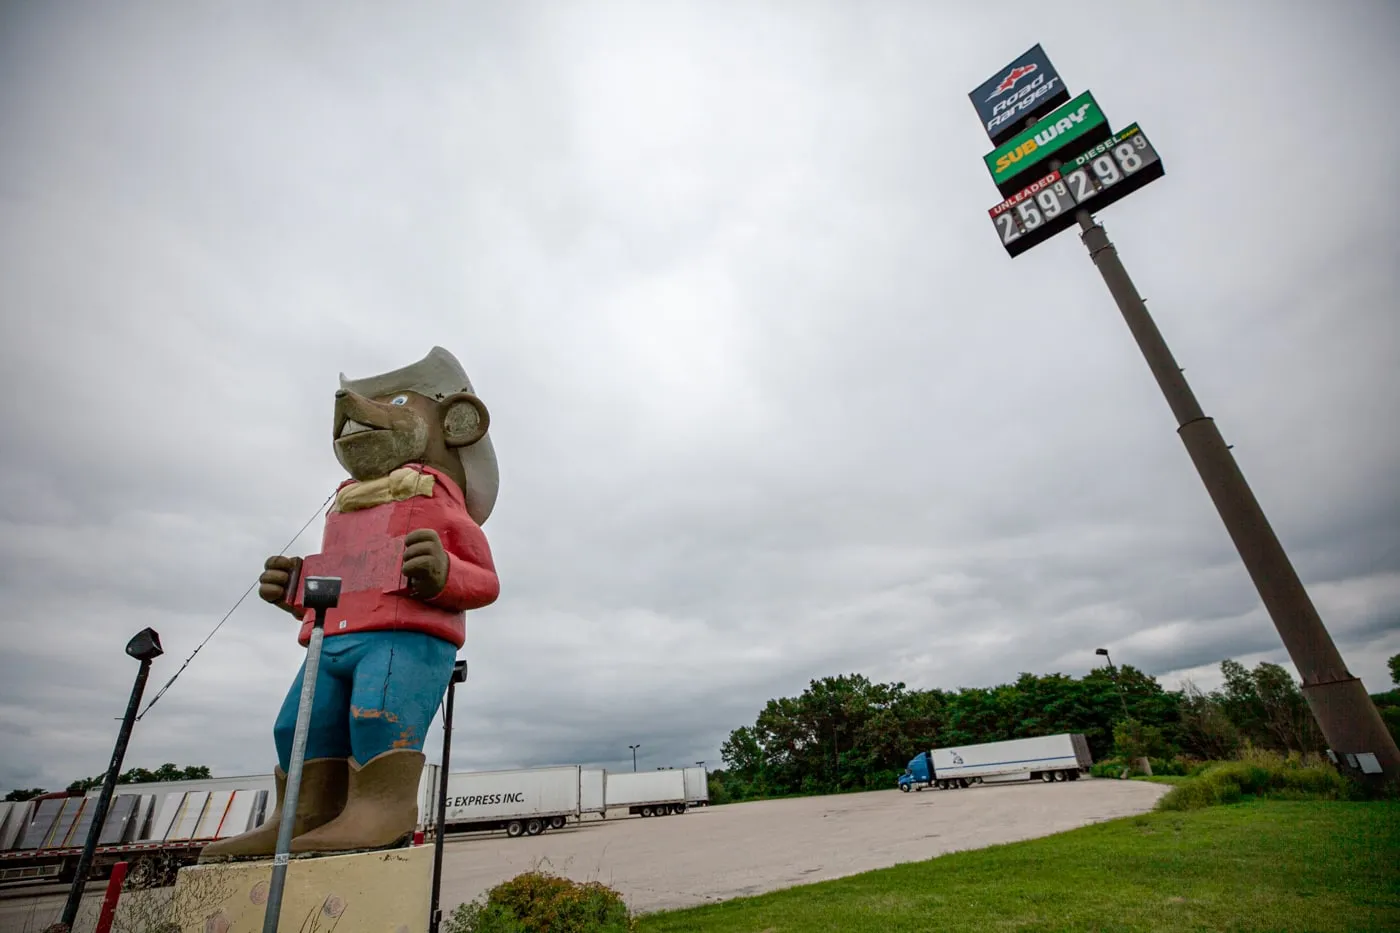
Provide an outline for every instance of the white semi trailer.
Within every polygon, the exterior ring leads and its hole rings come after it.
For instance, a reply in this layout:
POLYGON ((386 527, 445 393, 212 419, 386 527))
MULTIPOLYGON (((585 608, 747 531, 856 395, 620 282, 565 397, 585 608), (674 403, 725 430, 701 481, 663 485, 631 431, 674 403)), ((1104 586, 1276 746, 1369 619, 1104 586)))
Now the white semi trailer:
POLYGON ((504 831, 508 836, 537 835, 548 829, 560 829, 571 819, 577 820, 582 812, 583 769, 578 766, 555 767, 479 772, 451 772, 448 777, 445 826, 447 832, 504 831))
POLYGON ((687 806, 687 788, 684 770, 669 769, 643 772, 607 772, 605 778, 605 802, 608 810, 626 808, 629 814, 647 817, 683 813, 687 806))
POLYGON ((952 746, 919 753, 909 763, 905 773, 898 780, 899 789, 906 792, 928 786, 944 789, 964 788, 977 783, 997 783, 1021 780, 1039 780, 1047 782, 1075 780, 1090 770, 1092 760, 1085 737, 1081 734, 1059 734, 1054 735, 961 746, 952 746))

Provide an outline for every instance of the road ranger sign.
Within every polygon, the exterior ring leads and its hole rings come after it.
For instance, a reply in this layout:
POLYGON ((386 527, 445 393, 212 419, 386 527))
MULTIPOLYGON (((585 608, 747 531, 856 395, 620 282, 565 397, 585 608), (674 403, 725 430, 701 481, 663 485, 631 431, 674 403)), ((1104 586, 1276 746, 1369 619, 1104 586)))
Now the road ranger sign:
POLYGON ((1069 100, 1069 92, 1041 47, 1038 43, 968 95, 993 145, 998 146, 1024 126, 1027 120, 1040 118, 1069 100))

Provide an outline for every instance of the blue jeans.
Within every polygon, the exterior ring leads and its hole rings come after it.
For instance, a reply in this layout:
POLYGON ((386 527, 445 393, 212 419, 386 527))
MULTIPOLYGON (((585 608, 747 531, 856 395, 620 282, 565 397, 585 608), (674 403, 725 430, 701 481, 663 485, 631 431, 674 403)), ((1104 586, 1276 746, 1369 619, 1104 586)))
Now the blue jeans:
MULTIPOLYGON (((374 631, 327 636, 323 640, 305 755, 306 759, 353 757, 361 765, 390 749, 421 750, 450 678, 457 650, 452 643, 415 631, 374 631)), ((305 661, 282 705, 273 730, 280 767, 288 770, 305 672, 305 661)))

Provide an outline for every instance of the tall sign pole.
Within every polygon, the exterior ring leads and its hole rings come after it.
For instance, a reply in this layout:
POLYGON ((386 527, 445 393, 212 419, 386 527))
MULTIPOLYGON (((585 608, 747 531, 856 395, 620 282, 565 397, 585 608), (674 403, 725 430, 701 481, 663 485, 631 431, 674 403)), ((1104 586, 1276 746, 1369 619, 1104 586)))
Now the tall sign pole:
POLYGON ((1213 420, 1205 415, 1101 225, 1091 215, 1165 174, 1159 155, 1135 122, 1116 134, 1088 92, 1072 100, 1039 44, 969 95, 995 148, 983 158, 1004 200, 988 212, 1006 251, 1013 257, 1077 223, 1084 243, 1123 316, 1178 423, 1178 432, 1302 680, 1304 695, 1337 763, 1366 776, 1400 778, 1400 751, 1361 681, 1350 673, 1295 570, 1213 420))

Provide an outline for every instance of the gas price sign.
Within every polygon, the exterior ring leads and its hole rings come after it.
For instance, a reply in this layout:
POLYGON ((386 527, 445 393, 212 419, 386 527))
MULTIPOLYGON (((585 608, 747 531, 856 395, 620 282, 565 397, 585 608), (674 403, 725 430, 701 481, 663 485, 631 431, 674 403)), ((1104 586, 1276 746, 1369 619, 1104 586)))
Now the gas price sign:
POLYGON ((1097 210, 1114 203, 1165 173, 1159 155, 1135 123, 1064 164, 988 211, 1008 255, 1015 257, 1072 225, 1079 207, 1097 210))

